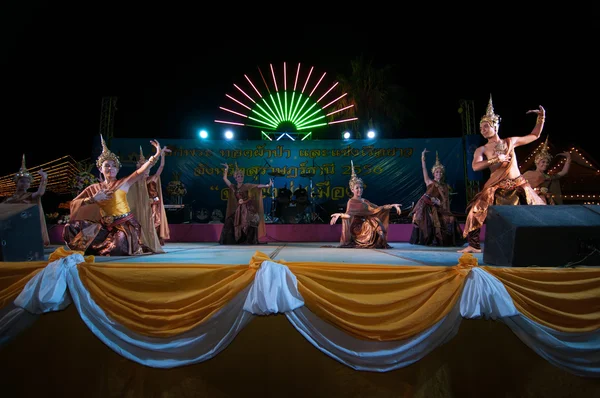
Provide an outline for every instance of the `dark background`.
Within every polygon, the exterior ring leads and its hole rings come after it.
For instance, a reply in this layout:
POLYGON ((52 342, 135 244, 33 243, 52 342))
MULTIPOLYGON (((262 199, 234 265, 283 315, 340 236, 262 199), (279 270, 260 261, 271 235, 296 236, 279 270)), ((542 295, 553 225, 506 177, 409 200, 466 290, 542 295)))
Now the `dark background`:
MULTIPOLYGON (((91 156, 93 141, 98 139, 101 97, 118 96, 114 137, 166 138, 194 138, 202 127, 215 134, 224 128, 212 121, 223 114, 217 107, 226 104, 225 93, 230 93, 234 83, 244 82, 244 73, 256 75, 258 66, 267 71, 269 64, 310 65, 333 76, 349 72, 350 61, 363 54, 377 65, 393 65, 396 82, 406 89, 406 105, 413 114, 399 130, 379 132, 385 138, 420 137, 454 137, 462 135, 459 100, 474 100, 477 123, 483 114, 491 92, 496 112, 502 117, 500 136, 526 135, 535 124, 535 117, 525 112, 543 105, 548 112, 543 136, 549 134, 554 145, 579 145, 597 159, 593 145, 596 98, 592 9, 550 8, 546 3, 512 8, 456 5, 432 5, 416 12, 397 5, 364 4, 351 9, 317 10, 307 3, 268 5, 242 10, 231 4, 191 3, 187 6, 123 2, 61 3, 8 1, 1 6, 2 74, 2 176, 18 171, 22 152, 27 155, 28 165, 37 165, 68 154, 78 160, 91 156)), ((245 138, 261 139, 258 132, 249 131, 245 138)), ((322 138, 337 138, 337 130, 322 138)))

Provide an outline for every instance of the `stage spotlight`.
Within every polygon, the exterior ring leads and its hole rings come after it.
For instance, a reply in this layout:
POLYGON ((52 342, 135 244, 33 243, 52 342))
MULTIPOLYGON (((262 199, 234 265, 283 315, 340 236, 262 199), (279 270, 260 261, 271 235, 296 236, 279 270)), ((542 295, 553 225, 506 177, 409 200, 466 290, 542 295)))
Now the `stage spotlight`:
POLYGON ((350 133, 346 131, 346 132, 343 133, 343 137, 346 141, 347 140, 350 138, 350 133))
POLYGON ((371 139, 375 137, 375 132, 371 130, 369 132, 368 130, 367 137, 371 139))
POLYGON ((231 130, 227 130, 225 133, 225 138, 229 140, 233 139, 234 135, 232 131, 231 130))
POLYGON ((199 133, 200 138, 202 139, 206 139, 208 136, 208 134, 206 130, 201 130, 199 133))

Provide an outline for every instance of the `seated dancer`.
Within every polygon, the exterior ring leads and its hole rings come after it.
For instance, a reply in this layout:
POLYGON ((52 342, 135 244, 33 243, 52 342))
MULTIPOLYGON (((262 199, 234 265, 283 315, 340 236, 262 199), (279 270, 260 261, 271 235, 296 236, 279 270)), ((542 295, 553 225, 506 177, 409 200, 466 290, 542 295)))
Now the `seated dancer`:
POLYGON ((394 207, 399 214, 401 211, 401 204, 390 204, 378 206, 363 198, 363 181, 355 173, 353 163, 351 160, 352 173, 349 185, 353 195, 347 202, 347 208, 345 213, 336 213, 332 214, 330 224, 334 225, 340 217, 342 220, 342 233, 339 247, 348 248, 391 248, 387 240, 387 235, 390 210, 394 207))
POLYGON ((41 177, 39 186, 37 192, 28 192, 33 178, 26 168, 25 161, 25 156, 23 153, 21 169, 15 174, 14 181, 15 179, 16 190, 14 194, 3 201, 2 203, 11 204, 34 204, 38 205, 40 219, 42 239, 44 246, 49 246, 50 242, 46 223, 46 219, 41 202, 41 198, 45 193, 47 182, 47 174, 42 168, 37 172, 41 177))
POLYGON ((567 152, 560 153, 556 156, 564 156, 566 159, 561 171, 552 174, 546 173, 553 156, 549 153, 548 140, 548 136, 539 152, 535 157, 535 170, 530 170, 524 173, 523 176, 540 197, 549 205, 562 204, 560 185, 558 180, 566 175, 570 169, 571 159, 571 154, 567 152))
POLYGON ((463 234, 468 239, 468 246, 458 252, 481 252, 479 237, 481 228, 487 216, 489 205, 545 205, 545 203, 535 192, 519 171, 514 151, 515 147, 528 144, 539 138, 542 131, 545 119, 545 109, 540 105, 538 110, 530 110, 525 113, 538 113, 536 124, 529 135, 521 137, 509 137, 505 139, 500 139, 498 133, 500 117, 494 113, 491 95, 486 112, 480 121, 480 132, 488 142, 475 151, 472 165, 473 171, 480 171, 489 167, 491 171, 490 177, 482 189, 471 201, 467 207, 468 213, 463 234))
POLYGON ((413 215, 412 219, 413 229, 410 240, 410 244, 440 246, 461 246, 465 243, 460 226, 450 210, 449 192, 450 188, 445 182, 445 168, 440 162, 436 151, 436 161, 431 170, 434 180, 430 179, 426 166, 425 155, 428 151, 424 148, 421 158, 423 175, 426 186, 426 192, 419 200, 412 211, 413 215))
POLYGON ((98 158, 96 164, 104 178, 102 182, 90 185, 81 192, 70 204, 70 222, 64 225, 63 237, 67 245, 71 250, 82 251, 87 255, 110 256, 119 256, 138 255, 155 252, 142 242, 140 224, 131 211, 127 196, 129 189, 138 181, 144 178, 144 172, 155 164, 161 154, 161 149, 157 140, 151 140, 152 145, 156 148, 156 153, 152 156, 139 168, 129 175, 120 179, 116 177, 121 165, 118 157, 108 149, 101 134, 102 152, 98 158))
MULTIPOLYGON (((142 235, 143 241, 152 248, 154 240, 158 240, 158 245, 163 246, 164 240, 170 238, 170 230, 168 224, 163 200, 161 182, 160 176, 164 168, 166 152, 172 152, 166 147, 161 148, 161 159, 160 164, 156 172, 150 177, 150 167, 144 173, 144 177, 136 182, 128 194, 128 199, 132 211, 142 227, 142 235), (149 228, 155 229, 156 234, 150 233, 149 228), (137 205, 143 202, 146 203, 143 207, 137 205)), ((136 167, 139 169, 146 161, 140 145, 140 155, 136 167)))
POLYGON ((244 244, 259 244, 259 239, 266 235, 263 203, 262 188, 270 188, 273 184, 272 178, 268 184, 252 184, 244 183, 244 172, 238 168, 236 162, 236 169, 233 174, 237 184, 232 184, 228 178, 228 165, 223 163, 224 173, 223 178, 229 189, 226 214, 224 223, 220 237, 219 243, 223 245, 244 244))

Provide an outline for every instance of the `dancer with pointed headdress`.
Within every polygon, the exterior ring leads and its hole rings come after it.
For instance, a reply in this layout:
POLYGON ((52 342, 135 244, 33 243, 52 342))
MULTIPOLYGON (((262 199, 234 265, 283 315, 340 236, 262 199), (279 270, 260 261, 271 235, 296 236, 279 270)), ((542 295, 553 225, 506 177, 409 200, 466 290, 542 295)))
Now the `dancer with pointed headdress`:
POLYGON ((480 121, 480 131, 483 137, 487 139, 487 143, 475 150, 471 168, 475 171, 479 171, 489 168, 492 174, 482 189, 470 202, 467 207, 468 213, 464 228, 463 235, 468 241, 468 246, 459 252, 481 252, 479 237, 481 228, 487 216, 489 205, 545 205, 545 203, 535 192, 524 177, 520 173, 513 148, 531 143, 540 137, 545 121, 545 109, 540 104, 539 109, 526 111, 526 113, 537 113, 536 123, 530 134, 520 137, 512 137, 501 139, 498 134, 501 117, 494 113, 491 94, 486 112, 480 121))
POLYGON ((78 196, 71 201, 70 210, 70 222, 64 226, 63 237, 67 245, 71 250, 82 251, 87 255, 110 256, 121 256, 138 255, 157 252, 150 249, 142 240, 141 225, 131 211, 127 196, 128 191, 138 181, 144 178, 144 173, 156 163, 161 153, 160 143, 154 139, 150 142, 156 149, 156 153, 152 156, 140 167, 128 176, 118 179, 117 174, 121 166, 120 160, 114 153, 110 151, 101 135, 102 152, 98 158, 96 164, 102 176, 100 183, 93 184, 84 189, 78 196))
POLYGON ((423 175, 426 186, 426 191, 416 204, 412 212, 413 231, 410 240, 411 244, 438 246, 461 246, 465 243, 460 226, 450 209, 450 187, 445 180, 445 168, 442 164, 439 159, 438 153, 436 151, 436 161, 431 170, 434 179, 430 178, 428 173, 425 159, 425 155, 428 151, 424 148, 421 158, 423 175))
POLYGON ((266 235, 266 231, 264 215, 262 188, 270 188, 273 184, 272 178, 268 184, 250 184, 244 182, 245 171, 238 168, 237 164, 234 172, 235 184, 231 183, 228 178, 228 164, 224 163, 224 170, 223 179, 229 188, 226 214, 224 224, 220 236, 219 243, 223 245, 244 244, 248 244, 252 245, 259 244, 259 240, 266 235))
POLYGON ((392 248, 388 243, 387 236, 390 210, 394 207, 399 214, 401 211, 401 204, 389 204, 381 206, 376 205, 362 197, 364 186, 363 180, 356 175, 352 160, 351 165, 352 172, 349 186, 353 195, 348 201, 345 213, 336 213, 332 214, 330 224, 334 225, 340 217, 342 221, 342 233, 339 247, 350 248, 392 248))
POLYGON ((23 154, 21 167, 19 171, 15 174, 14 178, 16 189, 14 194, 2 202, 8 204, 37 204, 38 206, 40 217, 42 240, 46 247, 50 244, 44 211, 42 206, 41 199, 45 192, 47 183, 47 173, 42 169, 38 170, 38 174, 40 175, 40 183, 36 192, 28 192, 33 178, 26 167, 25 160, 25 154, 23 154))
POLYGON ((571 154, 567 152, 560 153, 556 156, 564 156, 566 159, 561 170, 557 172, 546 172, 552 160, 552 156, 549 151, 548 136, 545 141, 534 158, 535 170, 529 170, 522 175, 543 200, 549 205, 562 204, 561 192, 559 179, 563 177, 569 172, 571 161, 571 154))
MULTIPOLYGON (((144 173, 144 178, 140 179, 130 190, 128 194, 128 199, 131 205, 131 210, 134 214, 142 226, 142 231, 143 239, 151 248, 157 246, 156 240, 159 246, 164 246, 164 241, 170 239, 170 230, 168 223, 164 206, 161 183, 160 177, 164 168, 165 162, 165 153, 172 151, 166 147, 161 148, 161 160, 158 168, 154 174, 150 177, 150 167, 144 173), (155 229, 155 234, 151 233, 150 229, 155 229)), ((140 154, 136 166, 138 169, 146 162, 141 145, 140 145, 140 154)))

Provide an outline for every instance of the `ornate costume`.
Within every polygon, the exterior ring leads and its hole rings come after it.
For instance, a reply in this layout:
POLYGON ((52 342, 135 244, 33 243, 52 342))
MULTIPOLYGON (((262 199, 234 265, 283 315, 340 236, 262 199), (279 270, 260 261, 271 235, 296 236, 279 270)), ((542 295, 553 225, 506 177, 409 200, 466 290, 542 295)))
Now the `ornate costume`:
MULTIPOLYGON (((391 248, 387 240, 387 235, 391 205, 378 206, 363 198, 353 198, 348 200, 345 214, 351 217, 347 218, 342 218, 342 232, 339 247, 348 248, 391 248)), ((357 177, 352 162, 352 174, 349 183, 350 190, 357 185, 363 186, 363 180, 357 177)))
MULTIPOLYGON (((128 197, 131 204, 132 211, 141 224, 143 235, 152 235, 145 231, 150 228, 154 228, 160 245, 164 245, 164 241, 170 239, 170 231, 164 205, 160 176, 155 175, 153 176, 148 176, 136 183, 128 193, 128 197), (141 196, 145 197, 143 200, 141 196), (144 207, 142 208, 142 201, 144 207)), ((146 160, 140 146, 140 155, 137 165, 138 169, 146 160)), ((149 236, 143 241, 154 241, 153 237, 149 236)))
MULTIPOLYGON (((237 244, 259 244, 259 240, 266 235, 266 229, 264 221, 264 214, 262 190, 257 184, 253 184, 243 183, 242 185, 232 184, 229 187, 229 193, 227 204, 226 216, 219 240, 220 244, 228 245, 237 244)), ((240 169, 236 168, 234 175, 244 175, 244 172, 240 169)))
MULTIPOLYGON (((411 244, 438 246, 461 246, 465 243, 460 226, 450 210, 449 195, 449 185, 441 181, 433 180, 427 187, 426 192, 419 200, 414 207, 412 219, 413 229, 410 241, 411 244)), ((431 170, 433 174, 439 169, 445 176, 445 168, 440 162, 436 152, 436 162, 431 170)))
MULTIPOLYGON (((534 190, 546 204, 551 205, 562 204, 561 194, 562 194, 559 180, 562 176, 556 173, 548 174, 536 169, 537 170, 530 170, 524 173, 523 176, 528 182, 534 190)), ((552 157, 549 151, 548 140, 548 136, 539 152, 535 157, 534 161, 536 166, 540 160, 545 159, 550 164, 552 157)))
MULTIPOLYGON (((45 214, 43 208, 41 200, 41 195, 34 197, 35 192, 15 192, 12 196, 7 198, 3 203, 10 204, 34 204, 38 206, 42 240, 45 246, 48 246, 50 243, 45 214)), ((31 182, 32 178, 25 165, 25 156, 23 153, 21 169, 15 175, 14 180, 16 184, 21 178, 28 178, 31 182)), ((44 190, 45 188, 46 180, 42 178, 39 185, 44 185, 44 190)))
MULTIPOLYGON (((112 256, 121 256, 138 255, 158 252, 142 242, 142 227, 132 212, 128 200, 128 193, 119 188, 134 174, 111 182, 106 181, 90 185, 81 192, 70 204, 70 222, 64 226, 63 237, 68 246, 72 250, 82 251, 87 255, 112 256), (107 190, 113 192, 112 196, 108 199, 96 203, 93 198, 100 190, 107 190)), ((103 150, 96 163, 100 170, 104 161, 111 160, 120 170, 121 164, 117 156, 108 149, 101 135, 103 150)))
MULTIPOLYGON (((479 236, 481 228, 487 216, 489 206, 494 205, 545 205, 545 203, 534 191, 522 174, 515 178, 508 178, 511 169, 516 163, 516 157, 514 151, 514 145, 511 139, 500 139, 495 149, 497 154, 504 154, 510 156, 510 161, 503 163, 491 173, 490 177, 482 189, 470 202, 467 206, 468 213, 463 233, 463 237, 468 239, 469 246, 480 250, 479 236)), ((490 123, 497 133, 499 127, 500 117, 494 113, 491 97, 486 112, 482 118, 480 124, 486 122, 490 123)))

